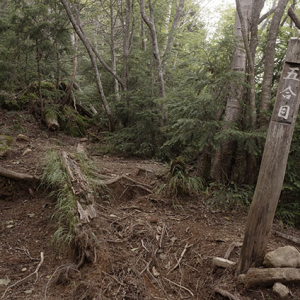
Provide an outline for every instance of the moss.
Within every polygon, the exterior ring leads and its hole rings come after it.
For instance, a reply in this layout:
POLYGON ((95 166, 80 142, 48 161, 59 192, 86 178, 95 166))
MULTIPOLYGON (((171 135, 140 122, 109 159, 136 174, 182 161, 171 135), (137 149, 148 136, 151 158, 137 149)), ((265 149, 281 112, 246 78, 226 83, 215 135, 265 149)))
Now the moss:
POLYGON ((60 114, 60 121, 59 119, 62 128, 64 132, 71 136, 78 137, 86 136, 87 125, 88 121, 87 118, 84 117, 80 115, 74 110, 72 108, 65 106, 60 114))
POLYGON ((15 140, 11 137, 6 135, 0 135, 0 157, 5 155, 5 153, 9 150, 10 150, 11 147, 14 141, 15 140))

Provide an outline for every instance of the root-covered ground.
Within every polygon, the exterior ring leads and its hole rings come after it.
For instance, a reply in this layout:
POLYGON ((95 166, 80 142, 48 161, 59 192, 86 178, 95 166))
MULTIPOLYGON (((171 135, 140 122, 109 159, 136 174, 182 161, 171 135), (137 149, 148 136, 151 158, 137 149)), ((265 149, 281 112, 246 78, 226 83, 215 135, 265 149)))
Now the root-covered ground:
MULTIPOLYGON (((97 171, 109 183, 102 197, 97 200, 98 216, 91 224, 95 240, 98 247, 93 263, 86 263, 78 270, 75 264, 77 255, 67 246, 58 245, 53 242, 53 234, 58 228, 54 217, 56 200, 48 195, 50 191, 32 182, 17 181, 0 176, 0 299, 46 299, 50 300, 69 299, 83 300, 94 299, 167 299, 171 300, 186 299, 227 299, 216 292, 216 288, 228 291, 239 299, 277 299, 271 290, 266 288, 248 290, 236 283, 233 270, 217 269, 212 266, 212 257, 223 257, 232 242, 242 242, 247 212, 238 210, 231 212, 213 211, 206 202, 207 195, 201 195, 192 199, 176 200, 157 192, 162 186, 167 166, 157 162, 106 156, 93 155, 94 144, 86 140, 87 152, 97 171)), ((44 164, 43 159, 47 150, 54 148, 71 153, 76 153, 78 145, 84 142, 79 138, 71 138, 59 132, 49 132, 29 114, 0 111, 0 134, 10 135, 15 138, 20 134, 27 136, 28 140, 18 139, 12 148, 0 161, 1 167, 30 175, 41 176, 44 164)), ((293 243, 272 235, 269 245, 270 250, 293 243)), ((295 299, 300 299, 300 289, 292 285, 291 290, 295 299)), ((239 248, 235 248, 230 257, 234 261, 238 260, 239 248)), ((286 227, 285 232, 295 236, 299 235, 298 231, 286 227)))

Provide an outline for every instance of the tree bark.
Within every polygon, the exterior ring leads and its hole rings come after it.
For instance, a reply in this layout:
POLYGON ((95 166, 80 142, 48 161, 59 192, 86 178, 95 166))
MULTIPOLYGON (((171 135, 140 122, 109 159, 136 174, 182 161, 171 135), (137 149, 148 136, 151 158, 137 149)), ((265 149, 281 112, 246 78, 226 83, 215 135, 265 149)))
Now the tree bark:
POLYGON ((264 71, 262 86, 261 98, 260 105, 260 114, 259 119, 260 127, 267 126, 269 122, 269 117, 268 119, 267 113, 269 109, 271 100, 271 91, 273 75, 275 54, 276 52, 276 42, 281 19, 283 15, 284 11, 289 0, 280 0, 278 5, 275 10, 270 26, 266 49, 265 51, 267 54, 265 58, 264 71))
MULTIPOLYGON (((243 37, 242 26, 239 14, 243 16, 244 22, 243 29, 245 38, 248 39, 249 31, 249 25, 251 21, 252 3, 247 0, 239 0, 239 8, 236 13, 235 24, 235 30, 234 34, 237 40, 232 63, 231 69, 236 72, 240 73, 241 75, 245 75, 246 71, 247 56, 246 54, 245 45, 243 42, 243 37)), ((230 176, 230 170, 232 166, 232 161, 234 153, 235 143, 229 140, 227 140, 221 148, 217 150, 214 157, 210 174, 211 178, 217 181, 228 181, 230 176)), ((223 131, 227 130, 232 127, 240 125, 241 115, 241 102, 244 97, 244 87, 240 84, 232 83, 230 87, 231 92, 226 104, 225 113, 223 119, 226 125, 223 126, 223 131)))
POLYGON ((159 89, 159 95, 162 99, 162 103, 161 107, 162 113, 162 126, 166 125, 167 117, 167 112, 164 101, 165 97, 165 92, 164 75, 162 61, 159 48, 156 29, 155 26, 154 18, 154 14, 152 2, 151 0, 148 0, 149 7, 150 13, 150 17, 149 19, 146 15, 145 8, 145 1, 143 0, 139 0, 140 7, 140 11, 143 19, 149 29, 152 43, 153 54, 157 64, 157 73, 159 89))
POLYGON ((179 4, 176 10, 175 16, 173 21, 172 26, 167 38, 167 44, 164 52, 162 56, 168 55, 171 51, 173 48, 176 36, 178 26, 179 22, 182 17, 183 10, 184 6, 185 0, 180 0, 179 4))
MULTIPOLYGON (((114 15, 114 1, 112 0, 110 0, 110 30, 111 28, 110 37, 111 59, 111 66, 113 73, 117 74, 117 61, 116 57, 115 40, 115 25, 116 23, 114 15)), ((119 91, 119 83, 118 81, 114 76, 113 81, 113 85, 114 89, 115 99, 119 102, 121 99, 119 91)))
POLYGON ((275 282, 288 283, 300 283, 300 269, 294 268, 270 268, 260 269, 252 268, 248 270, 247 275, 241 275, 238 279, 239 282, 245 284, 246 288, 252 288, 260 286, 271 287, 275 282))
POLYGON ((41 179, 39 177, 26 174, 22 173, 18 173, 14 171, 6 169, 2 167, 0 167, 0 176, 15 180, 22 180, 37 181, 41 179))
POLYGON ((300 29, 300 20, 294 11, 292 7, 293 6, 291 6, 288 11, 288 14, 289 16, 292 20, 297 28, 300 29))
POLYGON ((93 68, 96 81, 97 88, 101 98, 103 106, 109 120, 109 129, 110 131, 114 131, 114 119, 109 105, 106 99, 103 88, 95 56, 92 45, 90 43, 86 37, 85 33, 82 30, 81 24, 76 23, 80 21, 78 20, 76 21, 66 0, 60 0, 64 7, 67 13, 71 23, 76 33, 77 33, 85 47, 87 51, 91 61, 93 68))
POLYGON ((260 266, 265 255, 275 213, 282 187, 286 168, 287 161, 300 101, 300 81, 299 76, 300 58, 300 39, 291 39, 288 47, 285 64, 282 73, 277 93, 277 95, 263 155, 258 180, 253 199, 251 204, 246 226, 245 235, 237 270, 237 274, 244 273, 251 267, 256 267, 260 266))

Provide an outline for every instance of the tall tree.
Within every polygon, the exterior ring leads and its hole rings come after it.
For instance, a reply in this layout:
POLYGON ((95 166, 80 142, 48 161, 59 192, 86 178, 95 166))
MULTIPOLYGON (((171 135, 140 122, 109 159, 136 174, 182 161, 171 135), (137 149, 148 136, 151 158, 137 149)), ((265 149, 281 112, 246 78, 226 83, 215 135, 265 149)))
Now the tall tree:
POLYGON ((263 79, 261 96, 260 105, 260 126, 264 126, 268 125, 269 120, 268 115, 268 111, 270 106, 272 82, 273 78, 274 62, 276 50, 276 41, 278 36, 278 32, 282 17, 284 13, 286 7, 289 0, 280 0, 276 8, 270 25, 266 48, 265 52, 268 54, 265 57, 264 70, 264 74, 263 79))
MULTIPOLYGON (((101 79, 99 70, 97 65, 96 54, 93 52, 97 52, 91 44, 87 38, 83 30, 77 9, 73 6, 74 11, 75 10, 76 14, 76 18, 75 18, 67 1, 65 0, 60 0, 66 11, 72 25, 75 31, 78 35, 85 47, 87 51, 90 58, 92 64, 96 82, 97 88, 102 101, 103 106, 107 115, 109 122, 109 130, 114 132, 114 118, 108 102, 105 95, 101 79)), ((111 73, 115 74, 112 69, 107 66, 111 71, 111 73)))
MULTIPOLYGON (((234 52, 232 64, 232 70, 241 76, 242 81, 246 73, 247 67, 247 54, 244 41, 248 40, 251 21, 252 7, 252 1, 244 0, 236 0, 238 4, 238 8, 236 12, 235 25, 235 29, 234 33, 236 40, 236 46, 234 52), (243 21, 239 18, 242 17, 243 21)), ((239 82, 237 83, 231 82, 231 92, 226 104, 225 113, 223 119, 225 125, 222 130, 225 131, 235 126, 239 126, 242 118, 242 104, 245 91, 243 85, 239 82)), ((211 170, 211 178, 212 178, 218 181, 224 181, 228 180, 234 154, 235 145, 236 144, 229 139, 223 143, 221 148, 216 151, 211 170)))
POLYGON ((154 57, 156 61, 157 67, 157 72, 159 91, 159 95, 162 99, 162 103, 161 107, 162 111, 162 125, 163 127, 166 123, 167 119, 167 112, 164 101, 165 101, 165 89, 164 74, 162 60, 159 47, 157 33, 155 25, 153 4, 151 0, 148 0, 148 4, 150 15, 149 17, 146 15, 145 2, 144 0, 139 0, 141 16, 148 27, 149 28, 152 44, 152 49, 154 57))

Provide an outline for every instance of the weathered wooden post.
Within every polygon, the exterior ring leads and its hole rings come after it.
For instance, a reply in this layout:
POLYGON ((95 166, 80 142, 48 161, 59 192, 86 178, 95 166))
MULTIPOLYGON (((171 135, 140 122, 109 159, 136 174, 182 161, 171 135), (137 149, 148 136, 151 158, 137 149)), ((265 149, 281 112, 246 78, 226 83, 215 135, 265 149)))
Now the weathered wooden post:
POLYGON ((296 38, 292 38, 289 43, 278 89, 274 108, 270 123, 257 183, 254 195, 248 216, 243 244, 240 257, 237 268, 236 274, 244 273, 251 267, 257 267, 261 265, 265 254, 277 205, 280 195, 283 183, 289 151, 291 143, 300 100, 300 39, 296 38))

